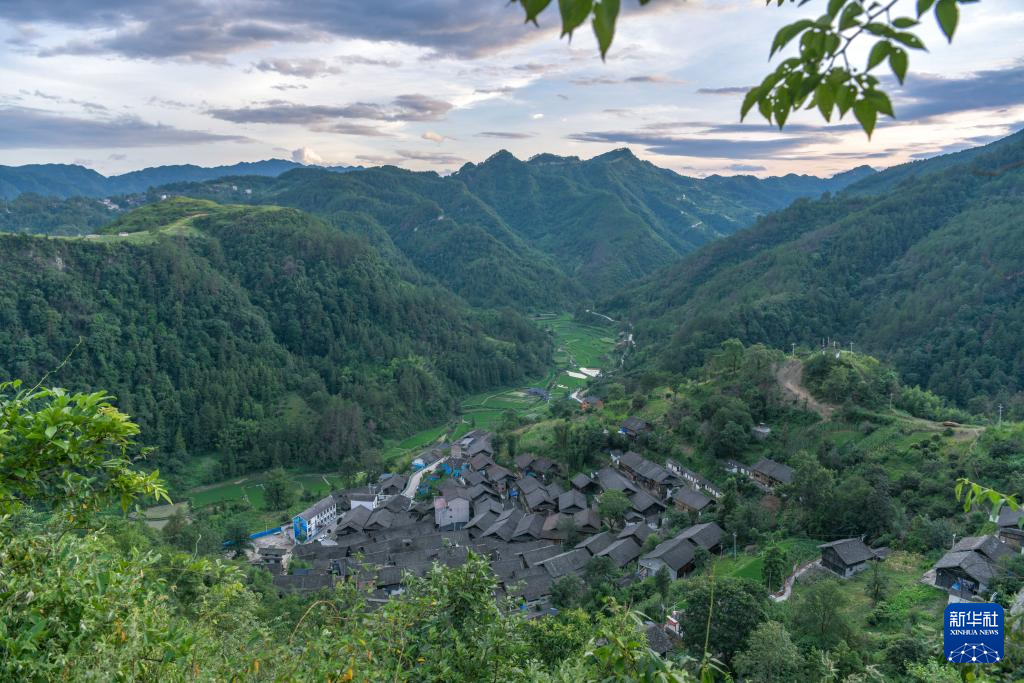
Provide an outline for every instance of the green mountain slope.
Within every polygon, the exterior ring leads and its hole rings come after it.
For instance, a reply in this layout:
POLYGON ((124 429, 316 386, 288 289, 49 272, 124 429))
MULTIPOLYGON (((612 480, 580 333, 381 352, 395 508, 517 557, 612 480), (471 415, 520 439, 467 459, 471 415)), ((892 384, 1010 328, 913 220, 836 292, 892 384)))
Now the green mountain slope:
POLYGON ((664 368, 680 372, 699 365, 707 351, 729 337, 786 348, 792 343, 815 345, 828 336, 893 361, 907 383, 919 384, 978 412, 990 410, 998 401, 1024 411, 1024 356, 1017 341, 1024 335, 1024 204, 1024 133, 977 152, 937 164, 937 172, 916 175, 895 168, 891 175, 900 179, 898 189, 875 196, 855 191, 814 202, 804 201, 762 220, 750 230, 714 244, 617 298, 609 307, 637 320, 637 336, 664 368))
POLYGON ((245 187, 252 195, 244 194, 233 178, 211 183, 169 186, 168 191, 220 200, 245 201, 289 206, 311 212, 347 232, 362 233, 383 253, 435 278, 474 305, 490 307, 512 306, 538 310, 564 309, 574 303, 578 291, 543 252, 534 248, 461 184, 430 173, 415 173, 388 166, 346 174, 304 169, 289 172, 276 179, 261 178, 245 179, 245 187))
POLYGON ((719 237, 734 233, 750 224, 760 215, 786 206, 797 198, 835 191, 872 171, 867 166, 829 180, 805 176, 762 179, 746 176, 699 179, 685 177, 636 158, 627 148, 582 161, 576 158, 540 155, 524 163, 503 150, 479 165, 467 164, 454 176, 494 208, 510 226, 548 254, 592 292, 607 294, 719 237))
MULTIPOLYGON (((275 176, 304 165, 278 158, 256 162, 244 162, 228 166, 202 167, 190 164, 151 167, 108 177, 80 165, 58 164, 34 164, 19 166, 0 166, 0 199, 12 199, 23 193, 35 193, 43 196, 64 198, 77 196, 100 197, 142 192, 156 186, 178 182, 200 182, 227 176, 275 176)), ((331 171, 344 172, 360 167, 335 167, 331 171)))
POLYGON ((0 377, 37 378, 56 367, 82 337, 80 345, 51 381, 110 390, 140 419, 151 442, 163 450, 157 462, 174 467, 181 451, 224 453, 227 474, 284 463, 335 466, 386 436, 406 434, 446 418, 460 395, 511 382, 546 368, 551 344, 535 326, 514 314, 476 313, 445 290, 405 281, 364 239, 340 232, 301 212, 273 207, 229 207, 191 200, 167 200, 126 216, 111 228, 111 234, 93 239, 58 239, 0 235, 0 267, 6 278, 0 293, 0 377))

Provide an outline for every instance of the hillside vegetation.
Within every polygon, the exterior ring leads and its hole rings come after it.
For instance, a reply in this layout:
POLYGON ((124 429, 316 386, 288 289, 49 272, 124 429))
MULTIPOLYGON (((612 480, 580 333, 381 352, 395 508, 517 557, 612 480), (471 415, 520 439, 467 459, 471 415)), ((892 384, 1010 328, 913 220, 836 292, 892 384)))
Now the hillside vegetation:
POLYGON ((40 377, 70 358, 51 379, 80 386, 107 387, 141 420, 148 442, 162 448, 157 461, 172 471, 186 452, 220 451, 225 474, 289 463, 334 466, 363 452, 382 437, 403 435, 447 418, 458 396, 543 373, 551 356, 550 341, 532 323, 512 313, 475 312, 444 290, 405 280, 362 239, 330 228, 318 220, 293 209, 230 207, 171 199, 126 216, 110 230, 120 233, 97 239, 51 239, 23 236, 0 236, 0 266, 9 285, 0 290, 0 377, 40 377))
POLYGON ((1024 356, 1016 342, 1024 333, 1024 242, 1020 218, 1024 185, 1024 134, 1020 133, 981 151, 935 163, 936 172, 916 174, 899 167, 862 181, 869 188, 878 188, 889 174, 900 183, 882 194, 862 193, 855 184, 845 193, 816 201, 803 201, 759 221, 753 228, 711 245, 616 298, 609 307, 637 321, 637 336, 648 349, 645 363, 656 359, 662 368, 683 373, 702 364, 706 352, 731 337, 788 349, 792 343, 812 348, 828 337, 873 353, 893 363, 906 384, 922 386, 974 412, 992 414, 999 402, 1016 416, 1024 414, 1024 356))

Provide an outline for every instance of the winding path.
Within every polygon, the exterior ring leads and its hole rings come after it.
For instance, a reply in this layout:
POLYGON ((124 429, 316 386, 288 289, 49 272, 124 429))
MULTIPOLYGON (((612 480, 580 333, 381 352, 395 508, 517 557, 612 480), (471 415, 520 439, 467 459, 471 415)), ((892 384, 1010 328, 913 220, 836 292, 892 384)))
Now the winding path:
POLYGON ((408 498, 415 499, 415 494, 421 480, 424 475, 437 469, 443 463, 450 457, 446 456, 429 465, 413 473, 408 482, 406 487, 401 494, 408 498))
POLYGON ((803 364, 799 359, 790 359, 776 370, 776 377, 784 393, 796 403, 805 404, 808 409, 816 413, 826 420, 830 419, 835 410, 833 406, 821 402, 814 398, 802 384, 803 364))

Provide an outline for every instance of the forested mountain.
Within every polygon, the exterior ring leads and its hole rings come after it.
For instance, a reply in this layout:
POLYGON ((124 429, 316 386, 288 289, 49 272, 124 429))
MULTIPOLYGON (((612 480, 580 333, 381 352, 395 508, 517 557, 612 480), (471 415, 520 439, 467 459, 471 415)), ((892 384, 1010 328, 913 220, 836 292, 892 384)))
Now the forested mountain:
POLYGON ((508 383, 547 369, 551 343, 533 324, 513 313, 477 312, 443 289, 403 277, 362 238, 339 231, 300 211, 270 207, 228 207, 176 198, 128 214, 110 228, 111 235, 90 239, 59 239, 16 235, 0 236, 0 267, 6 282, 0 293, 0 377, 37 378, 54 369, 50 382, 110 390, 141 421, 148 441, 163 450, 155 461, 166 469, 178 463, 175 454, 221 451, 225 474, 288 463, 331 468, 363 451, 381 436, 403 435, 448 417, 458 395, 508 383))
POLYGON ((699 365, 708 351, 730 337, 787 348, 791 343, 814 345, 823 337, 836 338, 891 360, 909 384, 919 384, 976 412, 990 412, 998 402, 1024 415, 1024 356, 1018 343, 1024 332, 1024 222, 1024 132, 980 150, 891 170, 866 179, 842 194, 817 201, 798 201, 791 207, 761 220, 751 229, 711 245, 615 299, 609 307, 629 315, 637 324, 638 337, 665 368, 681 372, 699 365), (890 182, 893 189, 876 194, 890 182))
POLYGON ((315 214, 344 231, 363 234, 383 253, 430 275, 473 304, 484 306, 514 306, 543 310, 563 310, 575 304, 578 291, 547 255, 530 245, 466 187, 432 173, 415 173, 389 166, 345 174, 309 169, 293 170, 276 179, 254 179, 246 186, 253 194, 241 194, 232 178, 210 183, 168 186, 167 191, 222 201, 245 201, 292 206, 315 214))
POLYGON ((7 200, 0 198, 0 232, 20 232, 40 234, 69 235, 79 235, 91 233, 115 219, 121 213, 122 207, 114 202, 103 204, 100 199, 78 196, 65 199, 28 192, 21 194, 13 199, 7 200))
POLYGON ((467 164, 454 176, 495 209, 509 225, 539 248, 553 256, 566 272, 575 277, 591 292, 609 293, 716 238, 733 233, 751 224, 760 215, 786 206, 796 199, 837 190, 873 171, 865 166, 829 179, 791 175, 781 178, 758 179, 752 176, 689 178, 637 158, 629 149, 620 149, 584 161, 577 158, 543 154, 524 162, 503 150, 479 165, 467 164))
POLYGON ((762 214, 785 206, 797 198, 835 191, 874 171, 865 166, 829 179, 792 175, 779 178, 729 177, 689 178, 642 161, 624 149, 586 160, 542 154, 524 163, 503 150, 479 165, 468 164, 449 178, 385 167, 342 175, 301 168, 278 177, 246 180, 247 195, 231 177, 212 182, 170 185, 149 194, 168 192, 217 200, 288 205, 313 213, 346 230, 361 232, 385 253, 400 255, 471 302, 480 305, 513 304, 535 310, 585 306, 714 239, 745 227, 762 214))
MULTIPOLYGON (((23 193, 31 193, 52 197, 104 197, 122 194, 143 192, 152 187, 169 183, 190 181, 199 182, 227 176, 274 176, 304 165, 278 158, 256 162, 244 162, 228 166, 204 167, 189 164, 152 167, 119 175, 107 177, 95 171, 79 165, 57 164, 35 164, 19 166, 0 166, 0 198, 11 199, 23 193)), ((356 167, 337 167, 329 170, 343 172, 356 167)))

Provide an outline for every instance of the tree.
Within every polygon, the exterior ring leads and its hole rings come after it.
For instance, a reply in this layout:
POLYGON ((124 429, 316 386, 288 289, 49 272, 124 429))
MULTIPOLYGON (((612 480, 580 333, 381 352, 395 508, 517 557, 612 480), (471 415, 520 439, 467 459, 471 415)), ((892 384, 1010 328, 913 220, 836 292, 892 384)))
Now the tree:
POLYGON ((290 477, 282 468, 273 468, 268 474, 264 484, 264 494, 266 509, 272 511, 283 510, 287 508, 294 502, 295 492, 294 486, 290 477))
POLYGON ((777 544, 773 544, 766 549, 763 562, 763 567, 762 572, 764 581, 769 590, 774 592, 780 588, 785 577, 788 574, 789 566, 785 550, 777 544))
POLYGON ((580 534, 576 527, 574 519, 570 516, 564 516, 558 520, 557 531, 564 535, 564 539, 563 546, 570 549, 580 542, 580 534))
POLYGON ((792 613, 792 625, 801 638, 822 649, 831 649, 848 636, 851 630, 843 611, 848 602, 836 579, 823 579, 810 584, 799 595, 792 613))
POLYGON ((749 680, 767 683, 796 680, 801 670, 803 658, 801 653, 783 624, 776 621, 768 621, 761 624, 750 634, 745 647, 734 659, 735 670, 749 680))
POLYGON ((732 577, 711 577, 676 583, 673 587, 673 595, 678 594, 685 600, 680 621, 684 626, 682 635, 684 641, 692 652, 704 652, 706 631, 710 615, 710 646, 713 652, 721 652, 728 660, 741 648, 748 637, 766 618, 767 599, 761 586, 750 580, 732 577))
POLYGON ((582 578, 576 574, 567 574, 551 583, 551 600, 553 605, 562 610, 583 606, 586 600, 587 588, 582 578))
POLYGON ((135 449, 133 438, 139 433, 139 427, 111 405, 109 396, 102 392, 70 394, 62 389, 22 389, 20 381, 0 383, 0 514, 13 512, 28 504, 46 504, 73 521, 88 517, 111 504, 118 504, 125 512, 143 496, 171 502, 157 471, 146 473, 135 469, 146 454, 135 449))
POLYGON ((672 581, 672 577, 666 567, 662 566, 655 574, 653 578, 655 591, 661 596, 663 600, 668 598, 669 593, 672 581))
POLYGON ((623 492, 616 490, 609 490, 602 493, 598 506, 598 511, 601 518, 607 522, 612 528, 616 528, 624 522, 625 515, 631 507, 631 502, 623 492))
POLYGON ((236 518, 229 521, 224 530, 224 536, 225 546, 234 558, 246 555, 245 552, 253 547, 253 544, 249 534, 248 528, 241 519, 236 518))
POLYGON ((889 582, 887 577, 882 571, 880 562, 871 562, 867 580, 865 587, 865 592, 872 601, 872 605, 876 605, 887 595, 889 582))
MULTIPOLYGON (((805 107, 817 109, 826 121, 831 121, 834 111, 842 118, 851 110, 866 134, 871 135, 879 113, 895 116, 889 97, 878 86, 880 81, 874 70, 885 64, 902 85, 909 67, 909 50, 926 50, 923 41, 911 29, 920 25, 926 13, 933 11, 937 24, 950 43, 959 23, 959 7, 974 0, 890 0, 870 3, 865 0, 828 0, 825 13, 814 19, 804 18, 781 28, 775 35, 770 52, 773 57, 795 41, 799 48, 795 55, 786 59, 758 85, 748 92, 741 108, 741 118, 756 106, 764 118, 782 128, 790 115, 805 107), (864 67, 859 69, 850 63, 856 50, 869 40, 876 40, 870 50, 864 67), (900 15, 900 8, 910 13, 900 15)), ((569 36, 590 18, 602 59, 606 57, 613 41, 621 0, 561 0, 558 4, 562 21, 562 36, 569 36)), ((538 23, 539 16, 550 4, 550 0, 519 0, 528 22, 538 23)), ((785 4, 785 0, 774 0, 779 7, 785 4)), ((652 0, 638 0, 641 6, 652 0)))

